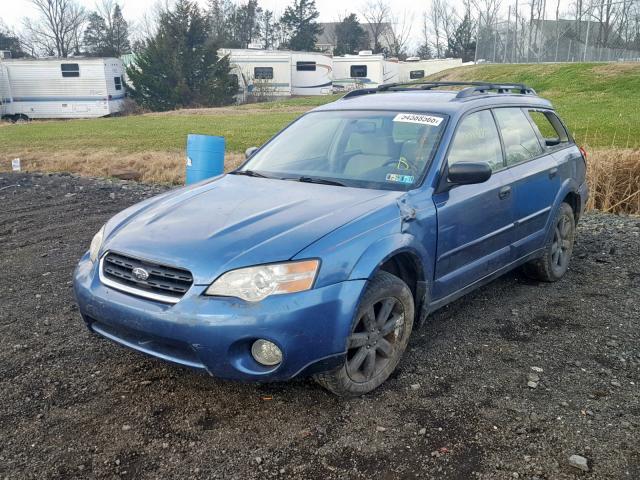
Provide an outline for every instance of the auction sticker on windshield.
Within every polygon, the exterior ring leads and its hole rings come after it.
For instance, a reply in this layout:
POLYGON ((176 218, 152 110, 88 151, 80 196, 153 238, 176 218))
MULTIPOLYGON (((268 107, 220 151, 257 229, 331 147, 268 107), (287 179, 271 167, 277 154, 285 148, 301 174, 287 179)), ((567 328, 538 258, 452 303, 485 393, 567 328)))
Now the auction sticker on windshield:
POLYGON ((410 113, 399 113, 392 121, 397 122, 414 123, 435 126, 439 126, 443 120, 443 118, 438 116, 426 115, 410 113))

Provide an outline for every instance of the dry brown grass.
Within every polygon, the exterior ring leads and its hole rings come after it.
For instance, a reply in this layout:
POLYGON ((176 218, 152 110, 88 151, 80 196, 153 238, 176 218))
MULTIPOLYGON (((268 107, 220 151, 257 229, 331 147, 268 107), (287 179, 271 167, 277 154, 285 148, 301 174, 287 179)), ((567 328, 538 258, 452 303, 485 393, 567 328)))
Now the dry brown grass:
POLYGON ((595 209, 607 212, 640 214, 640 150, 626 149, 598 149, 590 152, 587 163, 587 175, 590 188, 590 196, 587 207, 589 209, 595 209))
MULTIPOLYGON (((14 155, 8 154, 2 155, 6 160, 0 163, 0 171, 8 171, 11 167, 10 158, 20 158, 22 170, 29 172, 68 172, 90 176, 109 177, 114 170, 128 169, 138 171, 141 175, 141 181, 151 183, 184 184, 186 159, 183 152, 171 152, 153 151, 149 152, 124 154, 116 151, 95 151, 90 153, 71 151, 56 151, 52 152, 30 151, 14 155)), ((244 159, 244 155, 236 153, 227 153, 225 160, 225 170, 229 170, 238 166, 244 159)))
MULTIPOLYGON (((141 173, 143 182, 158 183, 180 184, 184 183, 185 165, 185 157, 183 152, 165 152, 161 151, 125 154, 114 151, 81 152, 69 151, 44 152, 40 151, 29 151, 18 154, 2 154, 3 160, 0 164, 0 171, 8 171, 10 167, 10 159, 20 157, 23 171, 70 172, 84 175, 108 177, 114 169, 131 169, 141 173)), ((588 149, 589 153, 587 174, 590 187, 590 197, 587 208, 617 213, 640 214, 640 150, 626 149, 588 149)), ((243 161, 245 155, 237 153, 227 153, 225 160, 225 170, 233 169, 243 161)))

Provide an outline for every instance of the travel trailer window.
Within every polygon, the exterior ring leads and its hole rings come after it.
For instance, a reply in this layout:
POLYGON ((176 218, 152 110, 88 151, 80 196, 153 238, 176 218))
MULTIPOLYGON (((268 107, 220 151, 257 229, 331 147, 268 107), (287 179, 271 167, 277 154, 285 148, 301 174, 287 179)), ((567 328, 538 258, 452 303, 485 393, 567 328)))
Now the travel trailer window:
POLYGON ((79 77, 80 73, 79 64, 75 63, 69 63, 65 64, 61 64, 61 69, 62 77, 79 77))
POLYGON ((257 79, 273 79, 273 67, 255 67, 254 70, 254 78, 257 79))
POLYGON ((316 62, 304 61, 298 61, 296 65, 297 72, 298 71, 316 71, 316 62))
POLYGON ((353 78, 362 78, 367 77, 367 66, 365 65, 352 65, 350 68, 350 76, 353 78))
POLYGON ((117 90, 121 90, 122 88, 121 78, 119 77, 114 77, 115 89, 117 90))
POLYGON ((410 72, 410 79, 417 79, 424 78, 425 74, 424 70, 416 70, 410 72))

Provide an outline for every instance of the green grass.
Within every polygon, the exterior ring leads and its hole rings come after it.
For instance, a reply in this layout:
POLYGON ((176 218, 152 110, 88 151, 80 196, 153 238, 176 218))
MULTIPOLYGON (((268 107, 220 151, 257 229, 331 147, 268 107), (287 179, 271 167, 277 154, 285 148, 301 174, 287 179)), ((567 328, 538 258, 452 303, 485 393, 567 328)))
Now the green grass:
POLYGON ((538 94, 552 101, 557 110, 579 142, 594 147, 636 148, 640 146, 640 64, 582 64, 503 65, 480 65, 453 69, 431 76, 435 80, 481 80, 525 83, 534 88, 538 94))
MULTIPOLYGON (((128 153, 151 151, 183 151, 188 133, 197 133, 226 136, 228 152, 241 152, 250 146, 261 144, 307 109, 335 100, 338 96, 298 98, 236 107, 219 112, 189 113, 150 115, 85 120, 34 122, 27 125, 0 127, 0 155, 13 155, 36 151, 42 152, 62 150, 84 152, 107 150, 128 153)), ((430 79, 524 82, 536 89, 540 95, 550 99, 579 141, 592 147, 640 147, 640 64, 545 64, 540 65, 488 65, 461 67, 434 75, 430 79)))
POLYGON ((0 150, 16 153, 22 148, 29 150, 76 150, 84 152, 95 150, 113 150, 128 153, 150 151, 172 151, 185 149, 187 134, 192 133, 225 136, 228 151, 239 152, 253 145, 257 145, 265 141, 300 114, 287 112, 243 113, 226 115, 181 114, 177 115, 149 115, 83 120, 35 122, 25 125, 8 126, 0 128, 0 150))

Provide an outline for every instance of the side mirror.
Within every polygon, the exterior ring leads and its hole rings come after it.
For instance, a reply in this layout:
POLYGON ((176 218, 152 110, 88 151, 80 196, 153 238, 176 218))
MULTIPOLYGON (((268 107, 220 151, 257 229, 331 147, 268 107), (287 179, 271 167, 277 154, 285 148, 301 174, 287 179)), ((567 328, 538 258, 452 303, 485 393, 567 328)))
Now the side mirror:
POLYGON ((448 173, 448 179, 449 183, 457 185, 463 185, 483 183, 491 177, 492 172, 490 167, 487 163, 479 162, 458 162, 449 166, 448 173))
POLYGON ((245 152, 245 159, 249 159, 259 148, 260 147, 253 146, 248 148, 247 148, 245 152))

